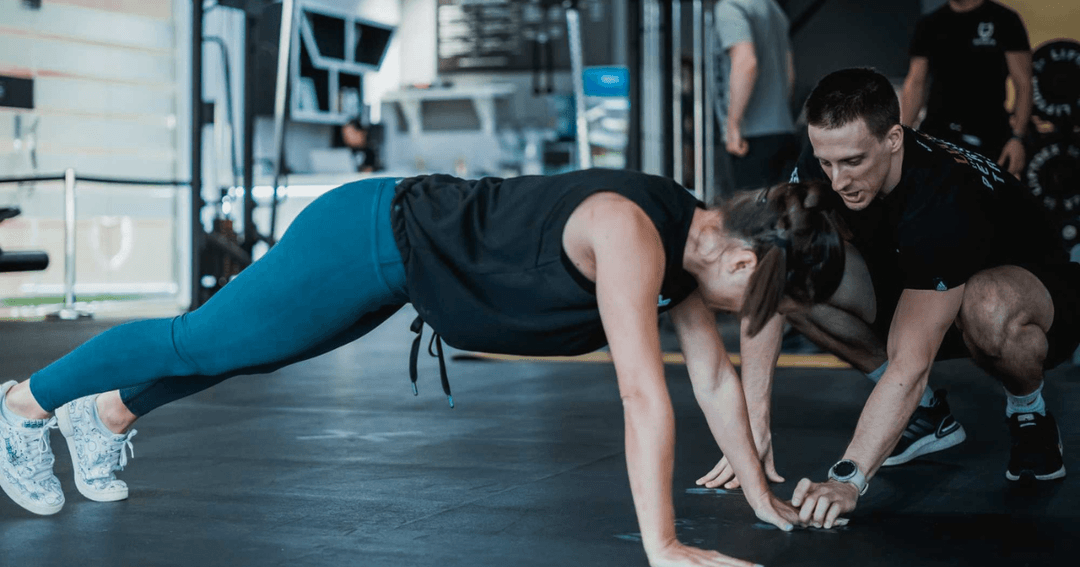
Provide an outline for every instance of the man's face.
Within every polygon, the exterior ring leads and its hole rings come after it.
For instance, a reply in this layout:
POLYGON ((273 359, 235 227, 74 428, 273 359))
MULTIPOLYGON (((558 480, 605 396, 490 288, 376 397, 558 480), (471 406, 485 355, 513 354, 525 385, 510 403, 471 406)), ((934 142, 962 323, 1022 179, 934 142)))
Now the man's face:
POLYGON ((827 129, 809 125, 808 134, 816 157, 825 173, 831 181, 832 187, 841 197, 848 208, 854 210, 864 210, 879 194, 884 186, 892 164, 892 158, 898 146, 893 137, 900 128, 896 127, 881 141, 871 133, 864 119, 859 119, 838 128, 827 129))
POLYGON ((357 128, 351 124, 347 124, 342 127, 342 138, 346 145, 352 148, 362 148, 366 146, 367 139, 367 135, 366 131, 357 128))

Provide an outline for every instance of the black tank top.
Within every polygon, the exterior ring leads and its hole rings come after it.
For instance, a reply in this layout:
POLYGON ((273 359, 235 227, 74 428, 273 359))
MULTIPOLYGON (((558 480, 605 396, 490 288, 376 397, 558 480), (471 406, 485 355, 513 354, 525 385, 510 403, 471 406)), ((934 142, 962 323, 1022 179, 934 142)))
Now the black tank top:
POLYGON ((487 178, 467 181, 446 175, 419 176, 402 180, 397 187, 391 212, 394 237, 403 259, 409 296, 420 317, 450 345, 460 349, 524 355, 567 355, 587 353, 606 345, 595 294, 595 286, 574 267, 562 248, 563 229, 571 213, 589 196, 598 192, 615 192, 639 205, 655 224, 664 246, 666 267, 657 309, 662 313, 685 299, 698 286, 696 281, 681 265, 694 210, 703 206, 693 195, 672 180, 632 171, 594 169, 551 176, 529 176, 509 179, 487 178))

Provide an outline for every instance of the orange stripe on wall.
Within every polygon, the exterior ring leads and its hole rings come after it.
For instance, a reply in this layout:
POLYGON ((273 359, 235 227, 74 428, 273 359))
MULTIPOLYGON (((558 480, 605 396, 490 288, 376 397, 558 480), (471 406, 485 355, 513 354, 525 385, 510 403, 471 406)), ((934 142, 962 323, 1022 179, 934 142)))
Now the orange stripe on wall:
POLYGON ((0 65, 0 74, 20 78, 32 78, 36 75, 32 69, 19 66, 10 66, 0 65))
POLYGON ((172 0, 46 0, 52 4, 69 5, 104 11, 121 13, 165 20, 172 19, 172 0))
POLYGON ((0 35, 26 37, 34 39, 41 39, 57 41, 64 41, 74 43, 95 45, 118 49, 125 49, 158 55, 169 56, 173 55, 173 48, 163 48, 149 47, 127 43, 117 43, 86 39, 79 36, 51 34, 36 31, 0 26, 0 35))
POLYGON ((172 83, 160 82, 149 82, 108 78, 55 71, 43 69, 32 69, 20 66, 6 65, 0 65, 0 74, 17 77, 24 78, 46 77, 72 79, 101 82, 106 82, 112 84, 122 84, 170 89, 176 86, 172 83))

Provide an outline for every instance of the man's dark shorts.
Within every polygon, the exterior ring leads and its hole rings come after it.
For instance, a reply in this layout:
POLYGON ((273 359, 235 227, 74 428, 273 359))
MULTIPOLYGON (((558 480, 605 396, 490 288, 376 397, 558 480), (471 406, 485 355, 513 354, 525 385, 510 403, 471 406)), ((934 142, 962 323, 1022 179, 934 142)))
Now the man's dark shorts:
POLYGON ((1049 347, 1044 367, 1050 369, 1071 358, 1080 341, 1080 263, 1064 262, 1059 264, 1036 266, 1022 266, 1036 276, 1048 290, 1052 298, 1055 311, 1053 323, 1047 335, 1049 347))
MULTIPOLYGON (((1054 320, 1047 335, 1048 351, 1043 367, 1049 370, 1070 359, 1080 343, 1080 264, 1069 262, 1020 266, 1035 275, 1043 284, 1051 295, 1055 311, 1054 320)), ((874 281, 879 316, 872 326, 876 334, 884 340, 887 336, 902 288, 889 282, 874 281)), ((954 325, 947 331, 935 360, 945 360, 970 357, 970 353, 963 341, 961 331, 954 325)))

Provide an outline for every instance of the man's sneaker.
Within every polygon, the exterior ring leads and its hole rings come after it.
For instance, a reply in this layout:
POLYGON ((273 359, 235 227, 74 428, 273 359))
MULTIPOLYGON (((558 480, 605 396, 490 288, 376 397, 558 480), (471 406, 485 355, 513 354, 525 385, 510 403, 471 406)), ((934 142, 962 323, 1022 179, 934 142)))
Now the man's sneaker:
POLYGON ((132 430, 125 434, 116 434, 106 429, 99 419, 96 406, 97 395, 77 399, 56 409, 56 416, 60 429, 66 440, 72 460, 77 490, 88 499, 100 502, 109 502, 127 499, 129 492, 126 482, 116 479, 115 472, 126 467, 128 457, 125 447, 130 450, 133 458, 133 447, 130 440, 137 432, 132 430))
POLYGON ((883 466, 893 466, 906 463, 920 456, 952 447, 966 440, 966 434, 962 426, 953 418, 946 399, 946 390, 940 389, 934 392, 933 406, 929 407, 919 406, 909 420, 900 440, 890 457, 884 461, 883 466))
MULTIPOLYGON (((0 460, 0 487, 15 503, 36 514, 49 515, 57 513, 64 506, 65 498, 59 481, 53 473, 54 458, 49 441, 49 432, 57 427, 55 417, 44 420, 29 420, 20 425, 13 425, 0 415, 0 444, 4 453, 0 460)), ((8 392, 17 382, 10 381, 0 385, 0 404, 4 404, 8 392)))
POLYGON ((1037 413, 1016 413, 1008 419, 1012 442, 1010 458, 1006 474, 1007 480, 1016 481, 1025 477, 1036 480, 1049 480, 1062 478, 1067 474, 1063 462, 1063 451, 1058 427, 1052 415, 1048 411, 1045 416, 1037 413))

